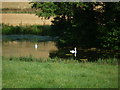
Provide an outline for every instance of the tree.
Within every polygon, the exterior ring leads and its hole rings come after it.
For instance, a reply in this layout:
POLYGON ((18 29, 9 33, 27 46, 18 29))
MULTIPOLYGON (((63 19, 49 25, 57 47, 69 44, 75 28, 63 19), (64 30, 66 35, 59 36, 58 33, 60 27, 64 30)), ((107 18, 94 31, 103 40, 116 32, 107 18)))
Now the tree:
POLYGON ((40 18, 41 15, 41 17, 50 18, 50 16, 54 16, 55 15, 54 11, 56 10, 56 5, 52 2, 42 2, 44 3, 40 2, 35 2, 31 5, 33 6, 31 7, 36 9, 36 16, 37 14, 40 18))
POLYGON ((48 18, 51 16, 53 16, 55 17, 52 25, 52 30, 54 33, 54 35, 59 36, 59 42, 58 40, 59 45, 69 46, 73 45, 73 46, 92 47, 103 47, 107 49, 117 49, 119 48, 118 45, 120 42, 118 38, 119 38, 120 32, 120 17, 119 19, 120 13, 120 2, 118 3, 99 3, 101 2, 93 3, 95 2, 91 3, 71 2, 59 2, 61 3, 54 2, 50 2, 48 3, 34 3, 32 7, 36 8, 37 9, 36 14, 43 17, 48 18), (97 7, 102 7, 98 9, 97 7))
POLYGON ((101 19, 101 23, 98 28, 99 35, 98 36, 98 40, 100 40, 100 45, 105 48, 110 49, 114 49, 119 50, 120 46, 119 48, 120 40, 119 41, 120 36, 120 2, 116 3, 106 3, 105 2, 104 11, 102 14, 103 19, 101 19))

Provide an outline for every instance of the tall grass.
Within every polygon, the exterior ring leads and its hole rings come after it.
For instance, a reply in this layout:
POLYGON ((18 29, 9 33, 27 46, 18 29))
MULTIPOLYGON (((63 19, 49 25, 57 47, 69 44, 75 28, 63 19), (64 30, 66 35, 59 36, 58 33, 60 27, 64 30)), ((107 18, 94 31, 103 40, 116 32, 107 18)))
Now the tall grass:
POLYGON ((33 62, 33 61, 31 62, 21 61, 22 60, 26 60, 22 58, 21 60, 20 59, 21 58, 12 58, 11 62, 9 58, 3 58, 3 88, 118 88, 118 65, 112 65, 108 64, 104 65, 104 64, 91 63, 87 62, 87 63, 70 62, 70 63, 66 61, 67 62, 57 62, 60 61, 65 61, 59 58, 51 59, 44 59, 48 61, 40 62, 37 61, 33 62), (53 60, 54 62, 49 62, 53 60))
POLYGON ((26 26, 13 26, 2 24, 2 34, 5 35, 18 34, 29 34, 42 35, 50 35, 51 33, 51 26, 47 25, 42 26, 38 25, 26 26))
POLYGON ((118 65, 118 59, 117 58, 113 58, 103 59, 99 58, 99 59, 93 62, 92 60, 92 62, 88 61, 84 61, 80 59, 78 60, 72 58, 66 59, 61 58, 57 57, 51 58, 36 58, 31 55, 27 56, 25 56, 15 57, 11 56, 13 57, 8 57, 8 58, 3 56, 3 60, 4 58, 9 60, 12 61, 19 61, 32 62, 54 62, 61 63, 59 62, 70 63, 93 63, 105 65, 105 64, 108 65, 106 64, 111 65, 118 65))
POLYGON ((31 55, 29 56, 25 56, 15 57, 11 56, 13 57, 3 57, 5 56, 2 57, 4 61, 4 59, 11 61, 17 61, 30 62, 43 62, 46 63, 44 62, 55 63, 79 63, 79 61, 77 60, 75 60, 71 58, 72 59, 64 59, 56 57, 54 58, 36 58, 31 55))
POLYGON ((118 64, 118 59, 116 58, 102 59, 100 57, 97 61, 98 64, 113 64, 114 65, 118 64))

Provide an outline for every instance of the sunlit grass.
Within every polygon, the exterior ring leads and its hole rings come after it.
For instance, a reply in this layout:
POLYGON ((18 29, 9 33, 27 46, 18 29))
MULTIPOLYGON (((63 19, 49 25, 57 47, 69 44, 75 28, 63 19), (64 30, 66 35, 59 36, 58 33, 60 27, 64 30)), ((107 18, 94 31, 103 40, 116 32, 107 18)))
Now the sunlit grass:
MULTIPOLYGON (((42 62, 34 61, 27 62, 25 61, 21 61, 17 59, 15 60, 11 60, 11 61, 6 58, 3 58, 3 80, 2 85, 3 83, 3 88, 117 88, 118 86, 118 65, 103 64, 93 63, 87 62, 87 63, 69 62, 65 61, 59 62, 52 62, 46 61, 42 62)), ((51 60, 50 58, 49 60, 51 60)), ((54 59, 53 61, 55 61, 54 59)), ((61 61, 60 59, 59 61, 61 61)))

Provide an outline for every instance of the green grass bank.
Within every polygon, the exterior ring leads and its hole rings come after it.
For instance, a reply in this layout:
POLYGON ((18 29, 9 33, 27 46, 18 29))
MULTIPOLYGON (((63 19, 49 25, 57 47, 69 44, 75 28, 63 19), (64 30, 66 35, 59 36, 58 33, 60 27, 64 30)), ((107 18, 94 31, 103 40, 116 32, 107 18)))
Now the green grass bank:
POLYGON ((47 35, 51 35, 51 26, 49 25, 28 25, 24 26, 22 25, 18 26, 14 26, 10 25, 2 24, 2 34, 4 35, 8 35, 19 34, 17 35, 21 34, 25 35, 23 34, 29 34, 40 35, 44 35, 42 36, 47 35))
POLYGON ((33 62, 32 59, 29 58, 25 60, 25 58, 19 59, 21 58, 3 58, 3 62, 2 66, 3 70, 3 78, 2 76, 3 81, 2 82, 3 88, 118 88, 118 65, 105 64, 94 62, 90 63, 92 62, 81 63, 74 60, 63 60, 59 58, 51 59, 39 59, 39 61, 36 61, 35 58, 33 62))

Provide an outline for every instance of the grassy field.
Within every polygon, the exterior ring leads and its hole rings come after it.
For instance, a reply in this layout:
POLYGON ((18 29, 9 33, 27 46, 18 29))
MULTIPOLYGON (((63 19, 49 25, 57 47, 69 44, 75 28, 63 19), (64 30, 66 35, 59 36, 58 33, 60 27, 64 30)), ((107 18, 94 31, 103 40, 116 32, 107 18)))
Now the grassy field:
POLYGON ((118 65, 102 64, 86 62, 88 63, 80 63, 74 61, 76 60, 69 61, 71 60, 61 61, 60 59, 47 59, 47 61, 44 60, 44 62, 40 61, 33 61, 29 62, 21 61, 18 58, 12 59, 3 58, 3 80, 2 85, 3 83, 3 88, 118 88, 118 65), (50 62, 52 61, 56 61, 56 62, 50 62), (57 61, 55 60, 59 60, 57 61))

